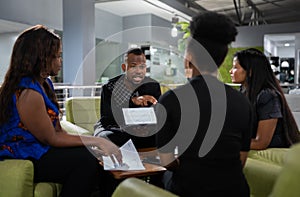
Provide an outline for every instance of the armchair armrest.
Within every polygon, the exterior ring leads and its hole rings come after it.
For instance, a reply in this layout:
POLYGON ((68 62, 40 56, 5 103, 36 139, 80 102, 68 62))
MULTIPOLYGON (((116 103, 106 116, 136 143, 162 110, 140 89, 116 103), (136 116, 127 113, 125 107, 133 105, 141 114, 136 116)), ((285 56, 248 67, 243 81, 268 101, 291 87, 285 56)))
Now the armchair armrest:
POLYGON ((274 163, 262 161, 257 159, 249 158, 248 158, 246 162, 246 164, 244 168, 244 173, 249 185, 251 193, 251 196, 268 196, 271 192, 277 178, 282 168, 281 166, 274 163))
POLYGON ((67 131, 67 132, 71 134, 86 135, 93 135, 93 132, 90 131, 74 124, 66 120, 61 120, 60 123, 63 129, 67 131))
POLYGON ((34 170, 33 163, 29 160, 5 159, 7 160, 1 161, 0 162, 0 196, 16 196, 31 197, 33 196, 34 186, 33 179, 34 174, 34 170))
POLYGON ((112 196, 113 197, 120 197, 125 196, 138 197, 142 196, 147 197, 157 196, 158 197, 176 197, 178 196, 168 191, 162 189, 153 185, 147 183, 139 179, 135 178, 127 178, 120 184, 118 186, 114 192, 112 196))
POLYGON ((0 162, 0 196, 12 196, 19 197, 17 196, 28 197, 50 197, 59 196, 61 189, 62 185, 57 183, 43 182, 38 183, 34 183, 34 169, 33 164, 30 160, 14 159, 7 159, 0 162))

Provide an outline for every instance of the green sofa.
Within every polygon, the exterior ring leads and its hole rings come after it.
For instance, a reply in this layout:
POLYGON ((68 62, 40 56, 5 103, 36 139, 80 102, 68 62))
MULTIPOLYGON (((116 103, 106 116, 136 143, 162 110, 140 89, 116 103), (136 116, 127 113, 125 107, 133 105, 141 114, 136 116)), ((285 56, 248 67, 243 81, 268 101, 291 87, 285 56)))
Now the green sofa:
POLYGON ((65 114, 66 112, 65 120, 61 120, 61 124, 64 129, 70 133, 80 134, 93 135, 94 131, 94 125, 100 118, 100 97, 71 97, 66 100, 65 107, 65 114))
MULTIPOLYGON (((33 176, 34 178, 34 172, 33 163, 29 160, 6 159, 8 160, 0 161, 0 197, 58 197, 62 186, 60 184, 52 183, 34 183, 33 176)), ((62 127, 68 132, 73 134, 86 135, 93 135, 93 124, 98 120, 100 112, 100 97, 91 98, 93 97, 85 97, 83 98, 77 98, 73 99, 71 98, 67 100, 66 105, 67 112, 66 113, 66 119, 61 121, 62 127), (98 112, 98 115, 95 113, 98 112)))
MULTIPOLYGON (((288 148, 269 148, 269 149, 257 151, 251 150, 248 157, 244 170, 244 172, 250 187, 251 196, 256 197, 266 197, 271 195, 274 196, 284 196, 277 194, 277 189, 279 185, 277 182, 282 173, 283 169, 287 162, 287 158, 291 151, 293 151, 288 148)), ((300 128, 300 95, 285 94, 285 97, 290 108, 293 114, 299 128, 300 128)), ((299 180, 300 182, 300 175, 299 180)), ((300 156, 299 159, 300 162, 300 156)), ((285 195, 286 196, 290 195, 285 195)))
POLYGON ((279 174, 279 175, 276 180, 274 186, 270 195, 270 197, 296 197, 300 196, 300 189, 299 185, 300 181, 300 143, 298 144, 293 146, 287 153, 285 157, 285 162, 282 169, 279 174))
POLYGON ((257 151, 250 151, 244 170, 245 175, 249 185, 251 194, 252 197, 293 197, 300 196, 300 189, 299 185, 300 179, 300 143, 294 145, 290 148, 270 148, 265 150, 257 151))
POLYGON ((34 173, 33 163, 28 160, 24 160, 8 159, 0 162, 0 196, 3 197, 54 197, 58 196, 61 189, 61 184, 42 182, 44 183, 34 183, 33 179, 34 173))
MULTIPOLYGON (((294 145, 289 149, 269 149, 261 151, 251 151, 245 169, 245 173, 251 189, 251 196, 266 197, 300 197, 300 189, 299 185, 300 181, 300 143, 295 145, 294 145)), ((152 196, 163 197, 172 197, 176 195, 134 178, 129 178, 124 181, 117 187, 112 196, 113 197, 123 197, 127 196, 136 197, 148 197, 152 196)))
POLYGON ((177 195, 171 193, 158 187, 157 187, 139 179, 135 178, 128 178, 119 184, 112 195, 112 197, 177 197, 177 195))
POLYGON ((285 156, 289 149, 277 148, 269 148, 269 149, 257 151, 251 150, 249 153, 244 169, 244 173, 248 182, 250 188, 250 192, 252 197, 268 197, 271 192, 278 176, 282 169, 282 167, 285 161, 285 156))

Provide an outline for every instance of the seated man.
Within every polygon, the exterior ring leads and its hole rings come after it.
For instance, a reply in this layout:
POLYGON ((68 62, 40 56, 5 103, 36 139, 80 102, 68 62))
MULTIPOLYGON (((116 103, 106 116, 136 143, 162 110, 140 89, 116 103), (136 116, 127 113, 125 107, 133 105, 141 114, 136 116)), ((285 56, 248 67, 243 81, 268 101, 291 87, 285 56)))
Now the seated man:
POLYGON ((131 126, 129 127, 125 125, 122 110, 122 108, 126 108, 149 107, 156 103, 161 94, 160 86, 159 83, 149 77, 145 77, 146 71, 146 58, 143 52, 140 48, 132 48, 134 49, 129 49, 125 55, 125 63, 122 64, 122 69, 125 73, 110 79, 107 84, 103 85, 101 96, 101 118, 95 125, 94 129, 95 129, 94 135, 107 138, 120 146, 131 138, 134 144, 137 148, 155 147, 155 136, 151 134, 151 126, 144 125, 131 126))

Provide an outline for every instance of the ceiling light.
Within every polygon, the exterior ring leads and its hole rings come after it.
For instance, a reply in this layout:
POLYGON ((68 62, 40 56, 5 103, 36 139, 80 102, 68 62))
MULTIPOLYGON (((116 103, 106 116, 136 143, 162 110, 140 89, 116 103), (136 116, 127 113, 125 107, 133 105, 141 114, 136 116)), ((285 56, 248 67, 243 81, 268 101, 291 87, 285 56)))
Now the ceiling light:
POLYGON ((290 45, 290 43, 285 43, 284 45, 285 47, 289 47, 290 45))
POLYGON ((171 30, 171 36, 173 37, 177 37, 178 33, 178 31, 175 25, 174 25, 172 29, 171 30))
POLYGON ((175 15, 176 16, 172 17, 172 21, 171 22, 173 26, 173 28, 171 30, 171 36, 173 37, 177 37, 178 35, 178 31, 176 26, 179 21, 179 18, 175 15))

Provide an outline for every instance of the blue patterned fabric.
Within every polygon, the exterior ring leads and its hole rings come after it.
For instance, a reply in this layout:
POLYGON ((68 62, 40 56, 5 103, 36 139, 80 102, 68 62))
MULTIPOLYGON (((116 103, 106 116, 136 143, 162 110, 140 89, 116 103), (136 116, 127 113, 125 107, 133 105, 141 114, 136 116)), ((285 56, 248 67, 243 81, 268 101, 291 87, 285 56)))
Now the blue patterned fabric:
MULTIPOLYGON (((9 158, 23 159, 30 158, 38 159, 49 150, 49 146, 41 143, 25 128, 21 122, 16 106, 17 97, 19 91, 17 91, 13 96, 12 115, 9 120, 6 124, 0 126, 0 159, 9 158)), ((54 127, 58 119, 59 111, 57 107, 51 101, 42 89, 41 85, 36 81, 28 77, 24 77, 19 84, 19 90, 30 89, 34 90, 40 93, 43 97, 46 105, 47 111, 49 115, 54 127)), ((53 89, 53 85, 50 79, 46 79, 51 88, 53 89)))

